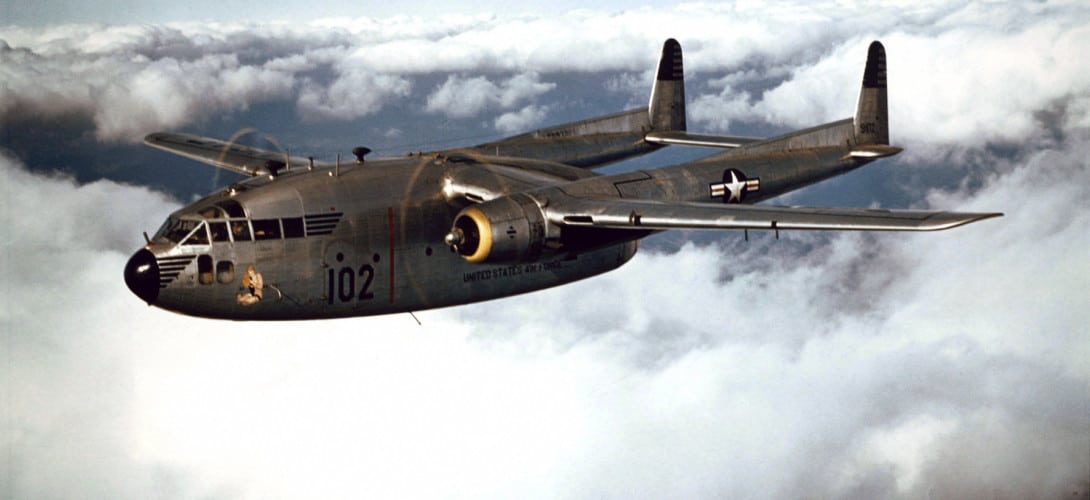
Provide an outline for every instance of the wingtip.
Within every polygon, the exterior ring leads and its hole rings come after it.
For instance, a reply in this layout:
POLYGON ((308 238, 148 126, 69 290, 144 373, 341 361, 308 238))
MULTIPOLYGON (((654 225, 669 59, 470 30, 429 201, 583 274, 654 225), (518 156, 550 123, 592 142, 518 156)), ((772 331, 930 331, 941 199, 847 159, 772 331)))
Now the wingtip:
POLYGON ((934 224, 924 230, 938 231, 956 228, 969 224, 992 218, 1003 217, 1003 213, 996 212, 968 213, 949 212, 938 215, 934 218, 934 224))

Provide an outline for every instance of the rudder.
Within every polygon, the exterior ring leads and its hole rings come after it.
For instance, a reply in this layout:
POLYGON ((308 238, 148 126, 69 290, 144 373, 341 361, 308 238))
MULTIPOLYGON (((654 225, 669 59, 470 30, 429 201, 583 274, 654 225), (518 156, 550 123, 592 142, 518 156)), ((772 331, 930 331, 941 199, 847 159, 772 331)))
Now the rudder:
POLYGON ((883 45, 878 41, 874 41, 870 45, 856 112, 854 119, 856 145, 889 145, 887 89, 886 68, 886 57, 883 45))
POLYGON ((674 38, 665 40, 656 72, 656 79, 653 85, 648 110, 652 129, 658 131, 686 131, 686 125, 683 62, 681 46, 674 38))

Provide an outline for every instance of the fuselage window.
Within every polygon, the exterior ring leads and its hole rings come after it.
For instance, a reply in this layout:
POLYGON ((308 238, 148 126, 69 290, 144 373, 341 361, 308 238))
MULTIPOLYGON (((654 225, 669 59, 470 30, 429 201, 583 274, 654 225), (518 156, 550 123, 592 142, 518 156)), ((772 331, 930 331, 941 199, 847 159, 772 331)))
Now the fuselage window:
POLYGON ((226 222, 210 222, 209 226, 213 243, 214 242, 229 242, 229 233, 226 222))
POLYGON ((235 220, 230 222, 231 231, 235 242, 246 241, 251 241, 251 235, 248 222, 247 220, 235 220))
POLYGON ((198 266, 198 280, 201 285, 209 285, 213 283, 212 258, 208 255, 200 255, 197 260, 198 266))
POLYGON ((206 226, 203 222, 200 222, 196 229, 183 243, 183 245, 208 245, 210 240, 209 239, 206 226))
POLYGON ((304 226, 302 218, 282 218, 283 232, 285 238, 299 238, 304 237, 304 226))
POLYGON ((216 271, 217 281, 222 284, 231 284, 234 280, 234 269, 233 262, 229 261, 221 261, 216 264, 216 271))
POLYGON ((261 240, 280 239, 281 232, 279 219, 257 219, 252 221, 254 230, 254 236, 256 240, 261 240))
POLYGON ((242 218, 246 216, 241 205, 236 200, 224 200, 216 203, 227 212, 229 218, 242 218))

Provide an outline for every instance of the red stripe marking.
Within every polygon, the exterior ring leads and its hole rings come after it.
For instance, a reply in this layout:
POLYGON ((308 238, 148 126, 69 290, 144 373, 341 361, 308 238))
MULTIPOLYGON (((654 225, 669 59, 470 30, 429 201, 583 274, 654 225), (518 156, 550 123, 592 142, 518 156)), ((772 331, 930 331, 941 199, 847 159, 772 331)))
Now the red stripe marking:
POLYGON ((388 221, 389 243, 389 273, 390 277, 389 284, 389 299, 390 303, 393 303, 395 298, 395 262, 394 258, 395 254, 395 235, 393 211, 393 207, 388 207, 388 221))

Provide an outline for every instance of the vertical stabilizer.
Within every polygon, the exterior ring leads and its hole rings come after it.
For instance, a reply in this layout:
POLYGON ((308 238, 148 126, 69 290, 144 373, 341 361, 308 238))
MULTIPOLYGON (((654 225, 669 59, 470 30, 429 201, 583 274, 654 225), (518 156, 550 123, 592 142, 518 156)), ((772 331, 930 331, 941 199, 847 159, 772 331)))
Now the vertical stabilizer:
POLYGON ((656 74, 656 79, 653 86, 649 106, 649 113, 652 129, 658 131, 686 131, 684 81, 681 45, 676 40, 671 38, 664 43, 656 74))
POLYGON ((870 45, 854 121, 856 145, 889 145, 889 140, 887 92, 886 69, 886 58, 883 45, 877 41, 873 41, 870 45))

